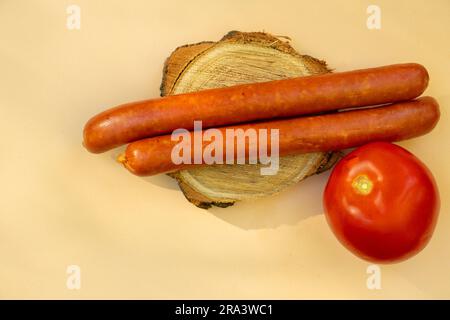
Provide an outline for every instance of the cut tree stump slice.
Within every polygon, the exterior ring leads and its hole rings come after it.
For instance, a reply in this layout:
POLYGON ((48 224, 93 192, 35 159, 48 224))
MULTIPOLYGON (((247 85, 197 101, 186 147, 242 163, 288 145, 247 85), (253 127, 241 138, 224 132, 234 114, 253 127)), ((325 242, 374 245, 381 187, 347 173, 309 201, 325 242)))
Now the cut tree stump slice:
MULTIPOLYGON (((247 33, 232 31, 217 42, 203 42, 177 48, 165 62, 161 91, 161 96, 197 91, 205 89, 230 86, 246 83, 267 81, 330 72, 325 62, 296 52, 286 41, 266 33, 247 33)), ((193 169, 177 171, 169 175, 177 180, 181 189, 188 200, 198 207, 207 208, 212 206, 227 207, 240 200, 253 199, 274 194, 307 177, 327 170, 338 159, 338 154, 329 152, 318 152, 306 154, 280 157, 279 168, 277 175, 260 175, 260 164, 198 166, 193 169)))

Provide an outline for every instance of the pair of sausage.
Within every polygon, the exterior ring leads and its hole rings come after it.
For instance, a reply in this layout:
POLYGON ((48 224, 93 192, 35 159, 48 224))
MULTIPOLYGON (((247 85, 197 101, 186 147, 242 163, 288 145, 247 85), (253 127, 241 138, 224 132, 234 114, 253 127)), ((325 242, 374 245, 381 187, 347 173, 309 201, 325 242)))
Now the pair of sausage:
MULTIPOLYGON (((97 153, 131 142, 126 151, 119 159, 130 171, 138 175, 149 175, 187 168, 189 164, 174 165, 170 153, 177 142, 171 140, 169 133, 178 128, 193 130, 194 120, 202 120, 203 128, 217 127, 225 125, 268 119, 287 118, 343 109, 390 103, 394 104, 377 108, 347 111, 329 114, 237 125, 227 129, 279 129, 279 155, 285 155, 317 151, 337 150, 362 144, 373 140, 396 141, 421 135, 431 130, 439 120, 439 106, 433 98, 427 97, 408 102, 404 101, 416 98, 426 89, 429 77, 425 68, 418 64, 409 63, 376 68, 242 85, 171 96, 124 105, 106 111, 89 120, 84 129, 84 145, 89 151, 97 153)), ((250 152, 251 146, 245 145, 246 152, 250 152)), ((219 128, 224 135, 227 128, 219 128)), ((207 146, 204 142, 202 150, 207 146)))

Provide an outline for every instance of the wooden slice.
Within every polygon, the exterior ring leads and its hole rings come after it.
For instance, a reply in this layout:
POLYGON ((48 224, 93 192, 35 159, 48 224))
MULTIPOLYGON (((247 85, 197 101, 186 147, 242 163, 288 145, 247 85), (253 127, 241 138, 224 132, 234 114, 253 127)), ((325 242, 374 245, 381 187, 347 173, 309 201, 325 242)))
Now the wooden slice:
MULTIPOLYGON (((299 55, 286 41, 265 33, 247 33, 232 31, 217 42, 203 42, 196 44, 183 46, 176 49, 166 61, 161 86, 161 96, 254 82, 261 82, 291 77, 304 76, 329 72, 325 62, 306 55, 299 55)), ((337 158, 337 154, 317 152, 280 158, 279 170, 277 175, 260 175, 260 165, 214 165, 179 171, 171 174, 178 182, 187 199, 198 207, 208 208, 212 205, 226 207, 239 200, 252 199, 269 195, 279 192, 291 185, 313 174, 321 172, 329 168, 337 158)))

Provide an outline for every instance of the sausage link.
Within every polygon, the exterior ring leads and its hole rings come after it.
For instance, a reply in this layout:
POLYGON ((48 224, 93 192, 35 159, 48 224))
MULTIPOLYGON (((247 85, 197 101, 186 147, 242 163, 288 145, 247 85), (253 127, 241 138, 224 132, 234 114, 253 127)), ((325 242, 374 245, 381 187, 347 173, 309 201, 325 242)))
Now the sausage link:
MULTIPOLYGON (((329 114, 288 119, 218 128, 225 138, 227 129, 256 129, 267 129, 268 134, 273 129, 279 129, 279 156, 285 155, 324 151, 331 151, 354 147, 373 141, 399 141, 422 135, 432 130, 438 121, 440 116, 439 105, 433 97, 423 97, 416 100, 373 108, 360 109, 329 114)), ((171 158, 172 150, 179 141, 172 141, 171 134, 137 141, 129 144, 125 152, 118 159, 128 170, 137 175, 146 176, 188 168, 196 164, 184 164, 176 165, 171 158)), ((252 148, 257 148, 257 145, 249 145, 248 140, 245 144, 245 154, 248 155, 252 148)), ((203 141, 201 151, 202 155, 210 141, 203 141)), ((223 155, 223 164, 226 160, 226 147, 224 144, 223 155)), ((191 142, 194 138, 194 132, 189 132, 191 142)), ((267 150, 271 150, 270 139, 268 139, 267 150)), ((239 147, 234 139, 234 148, 239 147)), ((194 155, 192 151, 192 163, 194 155)))
POLYGON ((84 130, 84 146, 90 151, 96 153, 102 152, 126 143, 149 137, 170 133, 177 128, 193 130, 193 120, 202 120, 204 128, 220 126, 266 119, 291 117, 340 109, 397 102, 416 98, 424 91, 428 83, 428 74, 425 68, 419 64, 409 63, 368 69, 295 78, 259 83, 247 84, 224 88, 212 89, 126 104, 105 111, 95 116, 86 123, 84 130))

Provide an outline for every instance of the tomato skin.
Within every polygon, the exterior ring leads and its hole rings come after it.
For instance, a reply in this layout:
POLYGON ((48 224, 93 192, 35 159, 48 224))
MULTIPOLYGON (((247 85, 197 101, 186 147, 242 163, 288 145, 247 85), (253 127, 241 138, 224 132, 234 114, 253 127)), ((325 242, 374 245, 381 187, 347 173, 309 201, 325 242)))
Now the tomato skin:
POLYGON ((359 257, 372 262, 383 263, 392 263, 407 259, 416 254, 424 248, 432 236, 437 220, 440 204, 438 189, 431 173, 423 163, 412 154, 399 146, 385 142, 374 142, 365 145, 353 151, 339 161, 332 171, 324 192, 323 203, 327 220, 335 235, 342 244, 359 257))

